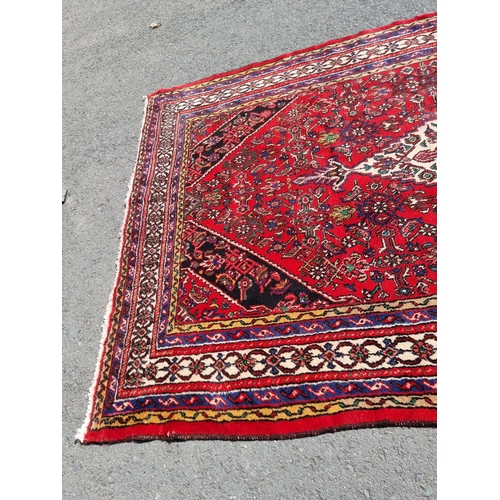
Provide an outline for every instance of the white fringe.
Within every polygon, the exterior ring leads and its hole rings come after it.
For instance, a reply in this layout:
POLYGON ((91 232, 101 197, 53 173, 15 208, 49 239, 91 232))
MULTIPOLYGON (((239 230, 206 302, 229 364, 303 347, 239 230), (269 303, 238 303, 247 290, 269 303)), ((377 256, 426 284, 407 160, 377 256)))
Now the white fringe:
POLYGON ((101 361, 104 354, 105 347, 107 338, 107 334, 110 324, 114 293, 118 285, 118 281, 120 269, 120 260, 124 239, 124 232, 127 221, 127 216, 130 206, 131 193, 138 166, 141 145, 143 137, 147 108, 149 102, 146 95, 143 97, 145 101, 143 117, 136 161, 134 171, 129 182, 127 193, 120 239, 119 252, 115 264, 116 273, 114 285, 109 298, 104 318, 102 329, 100 349, 94 372, 93 382, 88 393, 88 405, 86 417, 84 423, 78 430, 75 436, 75 440, 84 443, 85 435, 90 425, 93 407, 94 394, 96 390, 99 379, 101 361))

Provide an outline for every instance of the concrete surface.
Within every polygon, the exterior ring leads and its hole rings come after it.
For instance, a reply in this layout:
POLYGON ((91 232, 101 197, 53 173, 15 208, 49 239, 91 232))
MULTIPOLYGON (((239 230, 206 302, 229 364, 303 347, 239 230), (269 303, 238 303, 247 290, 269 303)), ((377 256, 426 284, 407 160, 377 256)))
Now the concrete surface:
POLYGON ((265 442, 233 442, 211 441, 133 443, 84 446, 75 443, 74 436, 84 419, 99 346, 103 317, 113 283, 127 186, 134 167, 143 111, 143 96, 160 88, 182 84, 336 38, 436 10, 435 0, 315 0, 184 0, 180 1, 126 0, 63 0, 63 187, 69 190, 63 211, 63 498, 85 499, 377 499, 382 500, 436 498, 436 429, 404 428, 346 431, 310 438, 265 442), (153 21, 162 23, 158 30, 148 28, 153 21))

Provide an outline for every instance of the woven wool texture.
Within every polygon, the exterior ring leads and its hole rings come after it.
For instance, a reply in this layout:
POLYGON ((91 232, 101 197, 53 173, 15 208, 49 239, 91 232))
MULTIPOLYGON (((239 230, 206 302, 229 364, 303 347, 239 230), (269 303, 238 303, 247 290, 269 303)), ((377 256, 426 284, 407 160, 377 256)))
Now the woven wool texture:
POLYGON ((378 425, 436 425, 436 16, 432 14, 355 35, 180 87, 161 90, 148 96, 137 162, 128 199, 117 273, 86 421, 77 437, 82 443, 153 439, 272 439, 378 425))

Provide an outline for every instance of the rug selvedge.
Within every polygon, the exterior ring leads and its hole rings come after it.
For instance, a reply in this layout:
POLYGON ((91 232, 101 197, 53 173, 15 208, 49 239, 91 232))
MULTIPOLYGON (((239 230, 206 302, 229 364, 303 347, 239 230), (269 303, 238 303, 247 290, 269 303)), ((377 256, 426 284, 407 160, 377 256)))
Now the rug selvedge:
POLYGON ((130 193, 117 277, 103 351, 88 419, 78 438, 84 443, 155 438, 262 438, 283 437, 373 425, 434 425, 436 420, 436 154, 436 17, 428 15, 189 85, 149 95, 136 170, 130 193))

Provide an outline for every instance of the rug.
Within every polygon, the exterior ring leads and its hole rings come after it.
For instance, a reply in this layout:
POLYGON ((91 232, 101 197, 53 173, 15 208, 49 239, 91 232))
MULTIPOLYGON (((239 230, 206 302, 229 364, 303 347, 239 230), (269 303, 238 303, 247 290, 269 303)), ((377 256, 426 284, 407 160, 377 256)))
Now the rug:
POLYGON ((157 439, 273 439, 312 435, 335 430, 379 426, 434 426, 436 419, 436 14, 429 14, 317 46, 186 85, 158 91, 148 96, 136 167, 129 192, 115 285, 110 301, 87 418, 76 438, 83 443, 157 439))

